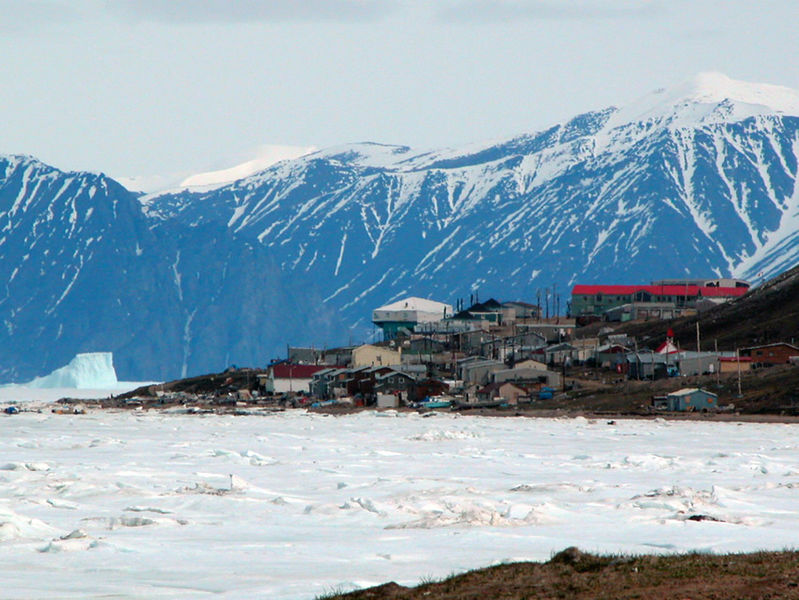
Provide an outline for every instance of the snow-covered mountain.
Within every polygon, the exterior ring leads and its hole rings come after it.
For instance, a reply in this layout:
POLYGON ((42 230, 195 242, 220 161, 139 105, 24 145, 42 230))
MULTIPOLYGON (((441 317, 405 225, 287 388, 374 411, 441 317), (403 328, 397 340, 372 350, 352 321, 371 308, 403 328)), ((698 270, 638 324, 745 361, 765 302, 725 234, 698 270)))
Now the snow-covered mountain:
MULTIPOLYGON (((364 143, 333 148, 275 164, 253 175, 210 191, 169 193, 147 198, 141 211, 135 197, 101 176, 61 174, 62 178, 82 178, 88 187, 57 195, 63 180, 39 189, 39 171, 28 176, 23 191, 19 165, 0 183, 0 225, 19 222, 9 213, 17 195, 62 199, 51 210, 47 201, 31 207, 31 218, 14 241, 0 239, 0 254, 13 248, 12 261, 2 261, 8 272, 29 262, 27 244, 52 226, 52 237, 37 260, 53 281, 48 302, 35 300, 33 279, 15 286, 0 304, 8 332, 19 331, 21 309, 41 318, 44 330, 23 336, 32 354, 51 335, 108 302, 121 316, 115 362, 122 378, 149 378, 221 368, 226 362, 261 363, 285 342, 341 343, 370 331, 370 309, 408 294, 450 301, 479 289, 480 296, 534 300, 536 290, 555 287, 565 298, 572 283, 648 281, 655 278, 732 274, 745 277, 767 277, 799 262, 799 192, 796 185, 799 154, 799 94, 784 87, 738 82, 718 74, 704 74, 674 89, 658 91, 624 108, 591 112, 540 132, 459 149, 418 152, 407 147, 364 143), (115 265, 125 265, 128 276, 109 276, 115 293, 108 292, 104 273, 85 274, 102 261, 95 239, 106 240, 115 265), (95 203, 93 227, 75 231, 67 198, 86 211, 95 203), (95 300, 74 306, 79 283, 95 290, 95 300), (138 320, 146 307, 153 311, 146 321, 159 324, 157 333, 138 320), (112 191, 88 196, 91 186, 112 191), (70 274, 80 272, 70 287, 70 274)), ((66 361, 37 358, 41 372, 66 361)), ((110 344, 73 348, 67 360, 77 351, 112 349, 110 344)))

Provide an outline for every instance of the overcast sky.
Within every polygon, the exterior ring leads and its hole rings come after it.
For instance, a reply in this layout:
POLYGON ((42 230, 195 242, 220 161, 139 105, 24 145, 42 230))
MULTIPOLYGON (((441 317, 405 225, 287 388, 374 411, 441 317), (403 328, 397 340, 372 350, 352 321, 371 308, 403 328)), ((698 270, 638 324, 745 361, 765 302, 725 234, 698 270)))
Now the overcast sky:
POLYGON ((85 169, 123 176, 195 172, 232 166, 265 145, 327 146, 367 140, 425 148, 457 145, 534 131, 584 111, 623 104, 654 89, 673 85, 701 71, 720 71, 734 78, 799 87, 799 34, 799 1, 795 0, 333 0, 0 0, 0 153, 28 153, 62 169, 85 169))

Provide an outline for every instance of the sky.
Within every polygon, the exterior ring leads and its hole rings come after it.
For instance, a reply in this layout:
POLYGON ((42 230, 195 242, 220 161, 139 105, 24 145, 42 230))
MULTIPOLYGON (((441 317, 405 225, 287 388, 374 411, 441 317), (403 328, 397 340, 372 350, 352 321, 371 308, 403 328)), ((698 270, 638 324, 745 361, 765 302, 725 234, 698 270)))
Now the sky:
POLYGON ((32 155, 61 169, 103 172, 116 177, 189 174, 231 167, 277 147, 318 148, 363 141, 410 145, 418 149, 449 147, 536 131, 585 111, 628 103, 655 89, 675 85, 702 71, 718 71, 737 79, 799 87, 798 1, 785 0, 434 0, 0 0, 0 153, 32 155))

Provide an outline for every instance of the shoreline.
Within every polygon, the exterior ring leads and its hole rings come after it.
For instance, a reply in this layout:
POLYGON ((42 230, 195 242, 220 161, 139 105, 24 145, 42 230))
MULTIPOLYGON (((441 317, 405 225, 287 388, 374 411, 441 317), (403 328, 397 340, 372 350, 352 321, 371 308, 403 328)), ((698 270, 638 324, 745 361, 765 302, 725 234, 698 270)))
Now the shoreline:
POLYGON ((303 411, 314 414, 333 416, 345 416, 365 412, 385 412, 474 416, 490 418, 512 418, 571 419, 582 418, 593 421, 642 420, 652 420, 730 423, 783 424, 799 424, 799 416, 767 413, 716 412, 698 413, 654 412, 646 413, 607 411, 591 411, 572 409, 514 407, 505 409, 493 408, 463 408, 459 410, 437 409, 420 409, 408 407, 381 409, 374 407, 282 407, 270 404, 247 403, 239 402, 234 405, 163 403, 136 404, 125 406, 115 405, 104 405, 106 399, 87 400, 83 399, 63 398, 44 406, 37 405, 34 412, 41 412, 49 406, 54 413, 77 414, 78 409, 85 413, 88 409, 100 411, 131 412, 153 411, 176 415, 206 415, 210 414, 234 416, 267 416, 282 412, 303 411))

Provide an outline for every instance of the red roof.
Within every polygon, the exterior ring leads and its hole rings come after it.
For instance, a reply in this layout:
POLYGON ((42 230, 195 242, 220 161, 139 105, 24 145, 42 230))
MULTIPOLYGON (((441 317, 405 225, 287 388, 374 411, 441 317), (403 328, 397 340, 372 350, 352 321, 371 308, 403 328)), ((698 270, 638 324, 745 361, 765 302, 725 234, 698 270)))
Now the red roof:
POLYGON ((653 295, 684 296, 725 297, 738 297, 744 295, 749 288, 737 287, 710 287, 691 285, 575 285, 572 290, 572 295, 594 295, 598 294, 617 295, 631 295, 639 291, 645 291, 653 295))
POLYGON ((301 365, 281 363, 273 366, 273 378, 287 379, 291 378, 300 379, 309 379, 317 372, 325 369, 332 368, 328 365, 301 365))

